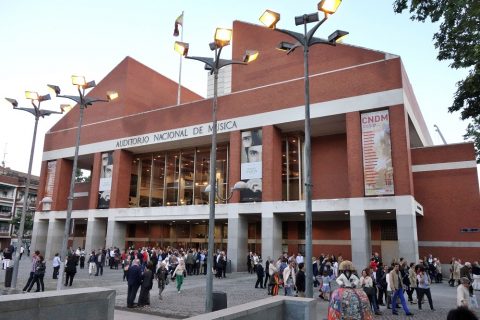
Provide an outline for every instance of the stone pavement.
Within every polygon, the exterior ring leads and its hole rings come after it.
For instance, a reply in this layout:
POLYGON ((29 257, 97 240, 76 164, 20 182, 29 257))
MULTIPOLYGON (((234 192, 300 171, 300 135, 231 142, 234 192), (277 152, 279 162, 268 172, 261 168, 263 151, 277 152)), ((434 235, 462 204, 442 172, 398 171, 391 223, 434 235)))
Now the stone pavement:
MULTIPOLYGON (((155 284, 151 292, 151 306, 132 309, 126 309, 127 283, 122 281, 123 270, 112 270, 105 266, 103 276, 88 276, 88 269, 78 269, 73 284, 73 288, 90 287, 97 286, 115 289, 117 293, 115 319, 120 320, 153 319, 161 320, 174 319, 180 319, 204 313, 205 279, 203 275, 186 277, 180 295, 177 291, 173 282, 168 285, 163 294, 163 300, 158 300, 158 290, 155 284)), ((214 291, 220 291, 227 292, 227 299, 229 307, 268 297, 266 290, 254 288, 256 276, 245 272, 228 274, 226 279, 214 279, 214 291)), ((411 311, 415 314, 414 319, 445 319, 449 310, 455 307, 456 299, 456 289, 449 287, 445 284, 432 284, 432 290, 435 312, 429 311, 428 302, 423 311, 419 311, 417 305, 409 305, 411 311)), ((21 290, 27 281, 31 264, 25 257, 21 260, 17 290, 4 288, 5 271, 0 269, 0 294, 10 294, 17 293, 21 294, 21 290)), ((47 265, 47 272, 45 276, 45 290, 55 290, 57 281, 52 279, 52 269, 50 261, 47 265)), ((382 306, 383 316, 376 316, 376 319, 411 319, 411 317, 406 317, 401 309, 399 309, 400 316, 393 316, 389 310, 382 306)), ((327 302, 319 300, 317 304, 317 319, 327 319, 327 302)), ((319 291, 314 291, 316 298, 319 291)))

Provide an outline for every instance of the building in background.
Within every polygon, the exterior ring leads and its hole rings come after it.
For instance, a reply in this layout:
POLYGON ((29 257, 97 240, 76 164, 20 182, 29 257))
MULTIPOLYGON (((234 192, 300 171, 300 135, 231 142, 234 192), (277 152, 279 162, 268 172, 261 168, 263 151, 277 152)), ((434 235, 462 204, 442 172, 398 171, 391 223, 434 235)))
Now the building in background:
MULTIPOLYGON (((476 260, 480 242, 480 196, 473 143, 434 146, 400 57, 392 54, 340 43, 337 47, 315 46, 310 49, 313 204, 313 256, 328 253, 352 259, 359 268, 366 265, 372 252, 379 252, 386 262, 397 256, 412 261, 430 253, 446 262, 453 256, 476 260)), ((87 251, 101 247, 162 246, 207 248, 208 196, 204 191, 209 177, 212 101, 183 88, 181 105, 176 104, 177 84, 128 56, 106 76, 90 94, 97 97, 107 90, 117 89, 121 98, 108 104, 91 107, 86 111, 80 146, 79 167, 91 171, 90 180, 76 185, 69 246, 85 247, 87 251)), ((286 251, 290 253, 304 252, 305 238, 303 183, 304 87, 302 53, 297 51, 287 57, 274 48, 285 36, 256 25, 235 21, 232 57, 239 60, 246 49, 259 49, 260 59, 247 67, 234 66, 223 74, 218 105, 218 139, 216 177, 219 192, 225 197, 234 183, 240 180, 247 182, 249 189, 235 195, 227 202, 218 201, 216 209, 215 247, 225 249, 235 271, 246 269, 247 251, 253 251, 274 258, 286 251)), ((47 259, 59 251, 64 228, 78 115, 78 105, 46 133, 38 198, 51 197, 53 201, 48 211, 36 213, 32 242, 34 248, 46 253, 47 259)))
MULTIPOLYGON (((16 233, 15 222, 18 227, 22 211, 25 192, 25 185, 27 178, 27 174, 22 172, 16 171, 6 167, 0 167, 0 249, 3 249, 11 244, 16 242, 16 233)), ((29 245, 31 236, 34 216, 36 210, 35 203, 36 205, 39 176, 32 176, 30 189, 28 199, 28 205, 24 237, 25 244, 29 245)))

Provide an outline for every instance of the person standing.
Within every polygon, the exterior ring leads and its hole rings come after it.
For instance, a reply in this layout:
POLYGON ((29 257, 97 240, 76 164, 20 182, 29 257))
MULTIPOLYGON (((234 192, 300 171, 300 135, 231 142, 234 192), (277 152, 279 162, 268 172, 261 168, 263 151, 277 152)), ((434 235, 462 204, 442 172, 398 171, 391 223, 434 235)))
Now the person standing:
POLYGON ((34 284, 37 284, 37 288, 35 292, 44 291, 44 283, 43 281, 46 268, 45 262, 43 256, 38 254, 38 258, 36 263, 34 275, 33 280, 26 292, 30 292, 34 284))
POLYGON ((257 280, 255 284, 255 288, 258 288, 258 285, 260 285, 260 288, 264 288, 263 284, 264 272, 263 266, 260 262, 257 266, 256 271, 257 276, 257 280))
POLYGON ((417 290, 418 296, 418 306, 419 310, 422 310, 422 304, 423 296, 426 295, 430 306, 431 311, 436 311, 433 307, 432 296, 431 298, 430 284, 431 282, 429 274, 422 268, 421 267, 417 276, 418 284, 417 290))
POLYGON ((54 258, 53 259, 52 263, 53 271, 53 279, 58 279, 59 270, 61 262, 59 255, 59 253, 56 253, 54 258))
POLYGON ((298 264, 298 269, 299 269, 296 275, 295 283, 297 288, 298 296, 301 297, 305 297, 305 277, 304 268, 304 264, 303 262, 298 264))
POLYGON ((142 274, 141 269, 139 265, 140 261, 138 259, 134 259, 131 266, 128 270, 128 276, 127 274, 128 281, 127 306, 129 308, 134 308, 135 306, 134 302, 136 297, 137 292, 141 284, 141 280, 142 274))
POLYGON ((252 274, 252 252, 249 252, 248 256, 247 254, 247 269, 248 273, 252 274))
POLYGON ((79 262, 80 260, 80 269, 84 269, 85 263, 85 251, 83 250, 81 250, 80 255, 79 262))
POLYGON ((23 254, 25 249, 24 248, 23 244, 20 248, 20 255, 19 260, 21 260, 23 254))
POLYGON ((106 259, 105 258, 106 256, 102 249, 99 249, 97 254, 96 257, 96 267, 97 269, 95 275, 96 276, 97 276, 100 274, 101 277, 103 274, 103 267, 105 263, 106 259))
POLYGON ((160 266, 157 271, 155 276, 157 280, 158 284, 159 294, 159 299, 162 300, 162 292, 164 291, 165 287, 168 283, 168 271, 166 268, 166 267, 165 263, 161 262, 160 265, 160 266))
POLYGON ((38 255, 40 255, 40 253, 37 249, 32 256, 32 266, 30 270, 30 274, 26 284, 23 289, 22 291, 25 292, 27 292, 26 291, 32 282, 33 280, 36 266, 37 258, 38 260, 38 255))
POLYGON ((296 275, 295 274, 295 260, 291 260, 289 264, 283 271, 283 281, 285 289, 285 295, 288 296, 293 296, 293 289, 295 286, 296 275))
POLYGON ((151 261, 148 261, 146 267, 146 268, 142 276, 142 280, 140 293, 138 301, 138 306, 141 307, 146 305, 150 305, 150 290, 152 289, 153 285, 153 265, 151 261))
MULTIPOLYGON (((416 303, 413 299, 413 294, 417 289, 417 275, 415 271, 415 264, 412 262, 408 271, 409 283, 409 285, 407 289, 407 293, 408 299, 411 304, 416 304, 416 303)), ((417 292, 417 300, 418 298, 418 290, 417 292)))
POLYGON ((271 258, 269 257, 268 256, 265 265, 264 274, 265 272, 265 279, 263 285, 264 288, 268 288, 267 285, 267 284, 269 281, 270 276, 269 271, 269 267, 271 258))
POLYGON ((176 277, 176 281, 178 293, 181 293, 181 287, 183 283, 185 268, 185 263, 183 259, 181 260, 179 260, 179 262, 173 273, 176 277))
POLYGON ((404 297, 403 290, 403 285, 402 281, 400 277, 399 267, 399 263, 397 261, 394 265, 394 269, 389 273, 390 280, 389 282, 393 295, 391 300, 392 302, 392 312, 394 315, 398 315, 395 304, 396 304, 397 298, 399 298, 401 302, 403 309, 407 316, 413 315, 408 308, 404 297))
POLYGON ((89 257, 88 262, 89 272, 89 276, 90 276, 95 272, 96 266, 96 255, 94 250, 93 249, 89 257))
POLYGON ((460 284, 457 288, 457 307, 461 307, 468 308, 470 307, 470 296, 469 292, 470 282, 468 278, 464 277, 460 279, 460 284))
POLYGON ((66 275, 65 284, 63 285, 68 286, 66 285, 72 286, 73 280, 75 276, 76 272, 76 267, 78 263, 77 257, 75 254, 69 253, 67 259, 65 270, 66 275))

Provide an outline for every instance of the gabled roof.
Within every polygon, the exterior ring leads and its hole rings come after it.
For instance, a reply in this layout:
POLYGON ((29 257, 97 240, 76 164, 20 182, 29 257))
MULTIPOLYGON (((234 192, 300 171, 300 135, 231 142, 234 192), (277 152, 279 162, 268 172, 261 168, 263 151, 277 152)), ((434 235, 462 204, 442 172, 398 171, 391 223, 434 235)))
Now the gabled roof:
MULTIPOLYGON (((106 96, 106 92, 111 90, 119 92, 119 98, 109 103, 98 103, 88 109, 84 114, 84 124, 115 118, 153 109, 175 105, 177 102, 177 96, 178 84, 141 63, 131 57, 127 56, 103 79, 88 94, 88 96, 103 98, 106 96)), ((51 128, 51 131, 61 130, 78 126, 79 113, 79 109, 76 105, 72 110, 51 128)), ((181 103, 184 103, 204 99, 203 97, 182 86, 181 103)))

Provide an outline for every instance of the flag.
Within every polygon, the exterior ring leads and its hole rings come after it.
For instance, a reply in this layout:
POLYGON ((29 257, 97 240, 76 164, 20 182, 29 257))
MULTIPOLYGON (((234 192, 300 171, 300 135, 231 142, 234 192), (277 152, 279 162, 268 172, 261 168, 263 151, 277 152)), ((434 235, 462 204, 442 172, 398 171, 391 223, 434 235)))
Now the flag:
POLYGON ((179 25, 183 27, 183 12, 180 16, 179 15, 175 21, 175 23, 174 32, 173 34, 176 38, 179 34, 179 29, 178 27, 179 25))

